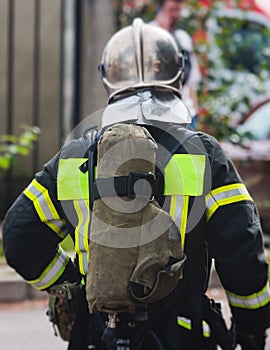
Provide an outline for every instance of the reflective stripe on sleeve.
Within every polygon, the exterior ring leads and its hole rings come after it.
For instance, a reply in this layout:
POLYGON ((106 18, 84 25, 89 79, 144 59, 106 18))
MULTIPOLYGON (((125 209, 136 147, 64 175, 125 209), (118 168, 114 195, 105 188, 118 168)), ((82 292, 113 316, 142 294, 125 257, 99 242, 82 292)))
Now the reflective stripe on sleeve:
POLYGON ((50 263, 45 269, 40 276, 40 277, 34 280, 28 280, 27 282, 34 286, 36 288, 40 290, 43 290, 49 287, 54 284, 64 271, 67 264, 70 258, 68 257, 61 247, 60 247, 56 255, 50 263))
POLYGON ((75 229, 75 250, 78 255, 79 269, 81 274, 84 275, 86 274, 88 265, 88 252, 89 246, 88 237, 90 217, 89 200, 76 200, 72 203, 74 203, 74 207, 78 217, 78 223, 75 229))
POLYGON ((232 293, 228 291, 226 291, 227 297, 230 305, 234 307, 246 309, 256 309, 260 308, 264 306, 270 302, 270 290, 267 282, 265 287, 260 291, 247 296, 243 296, 232 293))
MULTIPOLYGON (((188 318, 180 316, 177 316, 177 321, 178 325, 183 327, 188 330, 190 330, 192 329, 191 324, 191 320, 188 318)), ((203 334, 205 338, 207 338, 211 336, 211 330, 207 322, 206 321, 202 321, 203 330, 203 334)))
POLYGON ((34 179, 24 191, 24 193, 33 203, 37 213, 41 221, 51 228, 60 238, 64 238, 67 234, 65 223, 60 217, 50 197, 48 190, 35 179, 34 179))
POLYGON ((238 183, 236 184, 232 184, 223 186, 216 189, 210 192, 206 197, 206 210, 207 220, 208 222, 217 209, 221 206, 245 200, 253 201, 247 190, 244 184, 238 183))

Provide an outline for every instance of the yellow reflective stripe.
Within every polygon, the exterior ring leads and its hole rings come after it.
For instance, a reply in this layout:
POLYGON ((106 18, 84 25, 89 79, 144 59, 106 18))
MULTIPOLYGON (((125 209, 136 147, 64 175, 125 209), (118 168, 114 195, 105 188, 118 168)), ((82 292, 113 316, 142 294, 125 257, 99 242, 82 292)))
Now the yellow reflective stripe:
MULTIPOLYGON (((183 327, 188 330, 190 330, 192 329, 191 324, 191 320, 185 317, 177 316, 177 321, 178 325, 183 327)), ((203 334, 205 338, 207 338, 211 336, 211 331, 210 327, 207 322, 203 320, 202 322, 203 330, 203 334)))
POLYGON ((191 320, 184 317, 182 317, 178 316, 177 319, 177 321, 178 325, 179 325, 189 330, 191 330, 191 320))
POLYGON ((186 232, 187 219, 188 215, 188 210, 189 196, 184 196, 183 200, 182 215, 181 223, 180 228, 181 239, 182 247, 184 248, 186 232))
POLYGON ((228 299, 230 305, 235 307, 247 309, 256 309, 260 308, 264 306, 270 302, 270 290, 267 282, 267 285, 260 291, 247 296, 243 296, 232 293, 228 291, 226 291, 226 292, 228 299))
POLYGON ((61 247, 60 247, 56 255, 49 265, 46 267, 42 273, 37 279, 33 280, 28 280, 27 282, 32 285, 36 288, 40 290, 43 290, 53 285, 62 274, 63 273, 70 258, 68 257, 61 247))
POLYGON ((238 183, 237 184, 233 184, 222 186, 216 189, 211 191, 206 197, 206 207, 207 209, 206 214, 207 220, 211 220, 210 219, 218 208, 221 206, 245 200, 253 201, 247 190, 244 184, 238 183))
POLYGON ((173 195, 171 196, 170 207, 170 215, 179 229, 181 240, 182 247, 184 248, 186 231, 187 220, 188 214, 188 210, 189 196, 179 196, 173 195))
POLYGON ((170 215, 176 224, 180 232, 180 228, 182 219, 183 201, 184 196, 177 196, 173 195, 172 197, 171 195, 170 210, 170 215))
MULTIPOLYGON (((173 195, 170 199, 170 215, 171 217, 174 221, 176 225, 179 229, 179 234, 181 238, 181 240, 182 248, 184 249, 183 243, 184 239, 184 238, 182 235, 180 227, 181 227, 182 219, 182 210, 183 200, 183 196, 177 196, 173 195)), ((179 279, 183 278, 183 274, 181 274, 179 279)), ((185 231, 184 234, 185 236, 185 231)))
POLYGON ((48 206, 49 210, 50 209, 52 216, 54 219, 58 219, 60 218, 56 209, 50 197, 47 189, 43 186, 35 179, 33 181, 33 185, 41 192, 39 193, 43 193, 45 201, 48 206))
POLYGON ((41 206, 41 205, 38 200, 38 196, 37 198, 30 190, 30 184, 24 191, 24 193, 33 203, 37 213, 42 222, 44 222, 46 221, 46 217, 41 206))
POLYGON ((64 238, 67 234, 66 230, 64 233, 62 229, 64 224, 63 225, 63 221, 59 221, 59 226, 57 223, 58 220, 54 221, 46 221, 45 224, 51 228, 60 238, 64 238))
POLYGON ((61 238, 65 237, 67 233, 64 229, 65 223, 60 217, 49 195, 48 190, 35 179, 34 179, 24 191, 24 194, 32 201, 40 220, 48 226, 61 238))
POLYGON ((173 219, 175 218, 176 208, 176 195, 172 195, 170 199, 170 215, 173 219))
POLYGON ((31 192, 28 188, 30 185, 24 190, 23 194, 24 193, 33 203, 36 198, 31 192))
POLYGON ((73 200, 75 210, 77 214, 78 218, 78 223, 75 229, 75 250, 78 255, 79 271, 80 269, 81 274, 85 275, 87 271, 88 261, 88 254, 89 246, 88 237, 90 217, 89 200, 73 200))

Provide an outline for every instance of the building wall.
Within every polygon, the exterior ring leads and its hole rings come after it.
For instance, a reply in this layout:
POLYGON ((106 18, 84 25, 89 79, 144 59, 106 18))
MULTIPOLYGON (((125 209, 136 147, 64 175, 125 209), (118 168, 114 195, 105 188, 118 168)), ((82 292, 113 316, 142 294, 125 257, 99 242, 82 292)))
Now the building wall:
MULTIPOLYGON (((33 109, 34 83, 34 23, 35 15, 34 10, 35 0, 4 0, 0 0, 0 131, 0 135, 8 133, 8 126, 12 119, 12 133, 19 136, 21 124, 33 125, 35 118, 33 109), (9 110, 7 101, 8 97, 9 65, 8 58, 9 42, 8 38, 9 32, 9 9, 10 1, 14 3, 14 34, 13 57, 12 102, 11 119, 8 115, 9 110)), ((59 136, 61 132, 61 68, 61 12, 63 0, 40 0, 40 16, 39 65, 38 78, 39 98, 38 113, 41 132, 36 150, 38 154, 37 169, 41 169, 44 163, 57 152, 62 142, 59 136)), ((103 47, 114 30, 114 24, 112 2, 107 0, 82 0, 82 17, 83 29, 82 38, 83 42, 81 64, 81 97, 80 120, 106 105, 106 96, 98 75, 97 68, 103 47)), ((1 181, 0 188, 0 196, 4 198, 3 192, 8 192, 11 187, 15 188, 11 197, 15 197, 34 175, 33 161, 34 153, 27 157, 18 157, 12 169, 12 177, 5 181, 1 181)))

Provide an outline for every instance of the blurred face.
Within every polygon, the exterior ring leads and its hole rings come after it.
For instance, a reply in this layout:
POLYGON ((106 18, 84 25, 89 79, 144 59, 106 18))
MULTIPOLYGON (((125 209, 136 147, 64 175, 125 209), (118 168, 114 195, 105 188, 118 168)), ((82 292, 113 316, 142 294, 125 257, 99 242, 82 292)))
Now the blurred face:
POLYGON ((168 19, 170 27, 173 28, 177 26, 180 16, 181 6, 182 4, 178 2, 172 0, 168 0, 164 3, 162 11, 166 16, 168 19))

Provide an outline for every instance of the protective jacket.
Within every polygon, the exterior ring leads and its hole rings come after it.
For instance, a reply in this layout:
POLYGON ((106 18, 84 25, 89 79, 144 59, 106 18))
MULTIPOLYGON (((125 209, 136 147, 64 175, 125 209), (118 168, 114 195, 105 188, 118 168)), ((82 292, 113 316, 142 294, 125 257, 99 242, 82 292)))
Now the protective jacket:
MULTIPOLYGON (((261 228, 256 206, 232 163, 226 156, 217 141, 207 134, 190 131, 186 134, 183 127, 173 130, 181 141, 168 162, 164 172, 164 187, 160 202, 174 220, 179 230, 187 259, 183 275, 177 288, 175 324, 190 330, 190 321, 197 312, 204 314, 196 300, 202 297, 207 288, 211 260, 215 261, 215 267, 226 293, 233 317, 237 325, 246 332, 253 333, 270 327, 270 292, 268 282, 268 268, 264 253, 261 228)), ((48 162, 18 198, 8 212, 3 225, 3 240, 5 254, 8 262, 28 283, 42 291, 64 281, 80 281, 86 272, 88 259, 88 229, 91 218, 87 174, 79 169, 86 159, 87 142, 83 138, 72 141, 61 149, 59 153, 48 162), (77 260, 73 261, 61 247, 60 243, 69 234, 73 237, 77 260)), ((170 152, 172 148, 171 138, 161 129, 147 126, 155 140, 170 152)), ((204 336, 211 332, 205 323, 204 336)))

